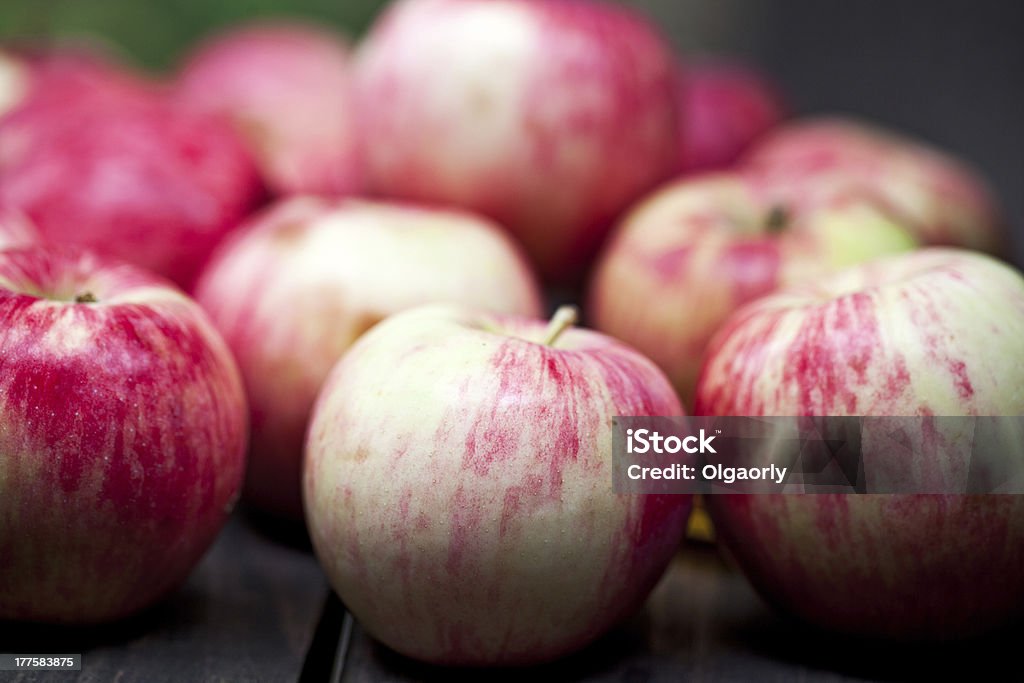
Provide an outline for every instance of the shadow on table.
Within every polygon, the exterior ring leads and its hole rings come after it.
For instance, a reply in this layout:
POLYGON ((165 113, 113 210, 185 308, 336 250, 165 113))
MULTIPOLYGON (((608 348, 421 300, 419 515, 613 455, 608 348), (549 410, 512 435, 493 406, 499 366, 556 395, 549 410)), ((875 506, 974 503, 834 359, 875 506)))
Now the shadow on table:
POLYGON ((734 645, 760 655, 804 669, 827 671, 846 676, 884 681, 929 680, 1022 680, 1020 644, 1024 639, 1024 626, 1018 624, 994 633, 966 640, 946 642, 895 642, 852 637, 820 631, 795 621, 766 614, 763 619, 737 626, 734 645))
POLYGON ((271 541, 295 550, 312 553, 312 546, 304 522, 280 517, 262 511, 243 502, 239 509, 240 516, 249 527, 271 541))

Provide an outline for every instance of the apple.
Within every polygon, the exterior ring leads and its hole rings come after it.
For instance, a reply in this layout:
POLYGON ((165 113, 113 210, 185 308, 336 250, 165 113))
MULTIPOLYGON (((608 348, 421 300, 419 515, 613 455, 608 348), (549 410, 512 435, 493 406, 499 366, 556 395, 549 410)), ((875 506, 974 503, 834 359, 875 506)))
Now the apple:
POLYGON ((802 196, 825 179, 834 187, 841 184, 854 186, 888 205, 914 232, 915 237, 925 245, 958 246, 999 254, 1007 247, 998 207, 983 177, 966 163, 924 143, 869 124, 843 118, 818 118, 794 122, 776 129, 759 141, 740 163, 744 168, 780 189, 787 188, 792 196, 802 196))
POLYGON ((349 48, 342 39, 316 26, 280 22, 252 24, 234 28, 203 43, 186 61, 177 80, 177 97, 201 110, 227 115, 233 119, 257 160, 269 188, 276 194, 306 193, 337 196, 352 194, 362 189, 362 177, 350 93, 349 48))
POLYGON ((15 55, 0 49, 0 117, 22 100, 30 86, 30 78, 29 69, 25 63, 15 55))
POLYGON ((304 502, 313 547, 334 589, 366 631, 389 647, 415 659, 450 665, 521 665, 549 660, 584 646, 641 605, 681 541, 691 497, 680 495, 622 495, 613 493, 611 465, 613 415, 679 415, 682 408, 662 373, 639 353, 597 332, 571 328, 572 309, 561 309, 550 324, 530 318, 483 313, 459 307, 429 306, 394 315, 362 337, 332 371, 314 410, 305 455, 304 502))
POLYGON ((588 293, 588 318, 595 327, 630 344, 652 359, 668 376, 686 405, 691 405, 704 351, 712 335, 733 311, 748 302, 784 286, 819 276, 874 256, 912 248, 916 245, 906 229, 869 198, 855 193, 819 192, 796 203, 776 194, 774 188, 737 173, 721 172, 675 181, 638 205, 614 232, 599 260, 588 293))
MULTIPOLYGON (((934 248, 873 261, 823 280, 763 298, 733 315, 713 340, 697 389, 696 412, 703 415, 778 416, 821 415, 927 416, 962 415, 1024 415, 1024 276, 988 256, 963 250, 934 248)), ((1024 497, 1011 495, 908 495, 773 494, 769 495, 711 495, 706 498, 718 533, 756 587, 772 603, 818 626, 864 636, 911 638, 957 638, 994 628, 1024 614, 1024 497)), ((863 456, 929 475, 968 469, 963 449, 924 449, 868 452, 863 456)), ((912 443, 926 443, 930 421, 924 420, 912 443)))
POLYGON ((86 66, 42 67, 28 96, 0 120, 0 202, 25 213, 49 242, 84 246, 151 269, 187 288, 217 242, 261 200, 262 188, 254 164, 226 121, 184 110, 151 83, 132 84, 130 77, 105 79, 101 71, 86 66))
POLYGON ((34 245, 40 242, 41 238, 33 225, 21 214, 0 205, 0 250, 13 247, 34 245))
POLYGON ((357 55, 354 70, 356 107, 365 138, 368 181, 374 191, 388 197, 462 207, 494 218, 520 240, 547 280, 569 284, 583 272, 619 212, 673 173, 678 165, 674 55, 654 27, 623 8, 587 1, 475 0, 401 0, 376 23, 357 55))
POLYGON ((59 106, 79 99, 122 98, 134 99, 149 96, 161 90, 161 85, 148 79, 118 60, 100 45, 89 43, 61 43, 54 45, 21 45, 16 48, 0 48, 0 115, 25 106, 59 106))
POLYGON ((686 174, 725 169, 731 166, 752 143, 783 120, 788 110, 780 91, 766 76, 739 62, 716 61, 686 64, 678 89, 682 172, 686 174))
POLYGON ((300 474, 304 436, 314 399, 333 364, 363 332, 388 315, 423 303, 451 302, 499 312, 536 316, 543 310, 538 286, 517 246, 492 222, 462 213, 352 200, 344 201, 304 198, 281 201, 228 242, 216 256, 197 286, 197 297, 227 341, 240 364, 251 406, 252 446, 245 496, 258 506, 272 513, 302 519, 300 474))
POLYGON ((246 444, 246 415, 242 383, 229 351, 197 305, 169 283, 132 266, 66 247, 0 250, 0 447, 0 619, 92 624, 124 617, 149 606, 180 584, 223 526, 241 488, 246 444))

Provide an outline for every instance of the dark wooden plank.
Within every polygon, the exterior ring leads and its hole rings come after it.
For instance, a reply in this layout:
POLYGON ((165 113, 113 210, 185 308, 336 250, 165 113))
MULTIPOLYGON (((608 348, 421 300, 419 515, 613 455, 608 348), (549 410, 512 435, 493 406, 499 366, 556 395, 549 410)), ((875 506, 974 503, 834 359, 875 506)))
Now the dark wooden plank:
MULTIPOLYGON (((752 681, 947 680, 951 677, 973 680, 1024 680, 1017 650, 1024 628, 1018 628, 978 641, 940 645, 867 642, 823 633, 779 617, 760 601, 744 577, 722 560, 711 545, 690 545, 679 554, 640 614, 579 654, 539 668, 487 672, 487 680, 545 680, 638 683, 680 681, 752 681)), ((428 680, 477 681, 480 671, 459 671, 422 665, 398 655, 377 644, 356 627, 340 679, 346 683, 408 682, 428 680)))
MULTIPOLYGON (((0 674, 3 681, 296 681, 344 681, 350 683, 402 682, 426 680, 477 681, 482 672, 429 667, 402 657, 373 642, 357 625, 349 630, 337 599, 325 600, 328 589, 310 551, 269 538, 236 518, 182 590, 153 610, 121 624, 95 629, 60 629, 8 624, 0 628, 0 651, 83 652, 82 673, 0 674), (342 633, 351 637, 346 647, 341 647, 342 633), (340 649, 345 656, 334 663, 334 652, 340 649)), ((709 546, 691 545, 679 554, 641 613, 584 651, 540 668, 488 671, 487 679, 520 681, 524 679, 639 683, 683 680, 768 681, 912 680, 961 678, 995 680, 1022 680, 1018 649, 1024 627, 977 641, 936 646, 865 642, 822 633, 778 617, 759 600, 746 581, 709 546)))
POLYGON ((235 516, 184 586, 161 604, 139 616, 114 625, 82 629, 9 624, 0 625, 0 652, 80 652, 83 656, 82 671, 76 676, 68 672, 24 673, 0 672, 0 680, 81 682, 140 681, 148 683, 191 681, 297 681, 327 594, 326 582, 306 542, 283 543, 285 535, 295 530, 255 529, 251 520, 235 516))

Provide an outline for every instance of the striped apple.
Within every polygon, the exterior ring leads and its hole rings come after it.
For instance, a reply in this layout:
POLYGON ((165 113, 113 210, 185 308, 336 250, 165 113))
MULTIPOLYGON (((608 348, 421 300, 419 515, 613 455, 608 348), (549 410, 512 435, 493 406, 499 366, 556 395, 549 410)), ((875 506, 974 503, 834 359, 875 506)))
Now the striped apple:
MULTIPOLYGON (((763 298, 733 315, 712 342, 697 390, 696 412, 709 415, 870 415, 875 416, 1024 415, 1024 277, 1012 268, 975 252, 936 248, 874 261, 822 281, 763 298)), ((754 584, 769 601, 817 625, 859 635, 913 638, 952 638, 991 629, 1024 613, 1024 497, 1008 495, 900 495, 715 495, 708 498, 716 528, 754 584)), ((868 452, 863 456, 930 476, 969 470, 963 449, 919 448, 910 452, 868 452)), ((922 431, 909 442, 927 444, 932 421, 922 420, 922 431)))
POLYGON ((372 29, 355 60, 355 101, 365 137, 368 179, 373 189, 389 197, 460 206, 494 218, 520 240, 545 277, 565 282, 581 274, 619 212, 678 169, 675 73, 673 52, 652 25, 623 8, 597 2, 509 0, 403 0, 394 4, 372 29))
POLYGON ((242 485, 246 431, 244 396, 240 378, 228 350, 197 305, 170 284, 141 270, 75 250, 37 248, 0 250, 0 558, 0 619, 85 623, 106 621, 132 614, 155 602, 182 582, 224 524, 242 485))
POLYGON ((187 59, 178 77, 176 91, 181 100, 204 111, 225 114, 234 121, 249 146, 271 191, 283 195, 305 193, 334 196, 354 194, 363 186, 350 93, 349 47, 343 39, 319 27, 299 23, 263 22, 236 27, 201 44, 187 59))
POLYGON ((1007 241, 999 208, 984 178, 967 163, 925 143, 876 126, 852 120, 835 117, 795 121, 776 129, 760 140, 740 163, 743 168, 780 188, 787 187, 793 197, 804 196, 824 179, 830 183, 850 186, 886 204, 923 244, 972 248, 999 255, 1006 249, 1007 241))
POLYGON ((395 315, 366 334, 335 367, 316 405, 307 445, 303 492, 312 543, 333 587, 363 626, 379 641, 406 655, 435 663, 480 665, 523 664, 551 659, 587 644, 641 604, 681 542, 690 496, 626 496, 612 492, 612 416, 681 414, 681 407, 664 375, 647 359, 613 339, 592 331, 565 327, 571 319, 562 308, 550 324, 526 318, 479 313, 448 307, 426 307, 395 315))
POLYGON ((220 250, 198 284, 197 296, 239 361, 251 407, 252 449, 246 485, 246 497, 266 511, 301 519, 300 471, 303 443, 310 411, 321 385, 334 363, 364 331, 393 313, 425 303, 455 303, 498 312, 539 316, 542 307, 538 286, 521 252, 495 224, 468 214, 380 203, 297 198, 278 203, 220 250))
POLYGON ((216 117, 187 110, 155 84, 93 56, 68 52, 34 56, 30 92, 0 119, 0 202, 26 213, 45 239, 56 243, 77 245, 140 265, 188 287, 216 244, 262 200, 263 190, 255 166, 231 127, 216 117))
POLYGON ((776 193, 775 188, 738 173, 721 173, 680 180, 662 189, 633 210, 617 228, 598 262, 589 290, 588 314, 595 327, 636 347, 664 370, 686 404, 691 404, 704 351, 710 339, 728 315, 746 303, 785 286, 807 280, 883 254, 907 250, 916 245, 906 229, 869 197, 854 191, 810 194, 797 202, 776 193))

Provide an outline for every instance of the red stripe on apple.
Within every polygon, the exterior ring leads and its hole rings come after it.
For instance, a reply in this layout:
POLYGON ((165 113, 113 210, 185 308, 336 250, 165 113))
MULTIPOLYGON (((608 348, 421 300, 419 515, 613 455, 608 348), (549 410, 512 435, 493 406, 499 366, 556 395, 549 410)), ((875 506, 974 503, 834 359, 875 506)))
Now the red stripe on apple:
POLYGON ((0 558, 0 618, 85 623, 113 620, 147 607, 182 581, 222 527, 239 493, 245 462, 246 426, 245 403, 240 377, 228 350, 197 305, 170 284, 133 267, 74 250, 37 248, 0 251, 0 558))

